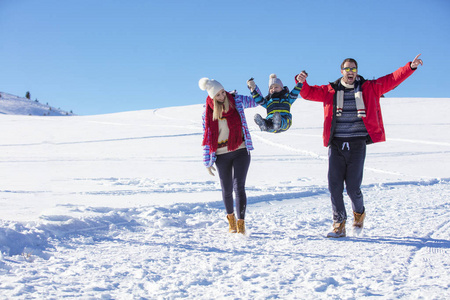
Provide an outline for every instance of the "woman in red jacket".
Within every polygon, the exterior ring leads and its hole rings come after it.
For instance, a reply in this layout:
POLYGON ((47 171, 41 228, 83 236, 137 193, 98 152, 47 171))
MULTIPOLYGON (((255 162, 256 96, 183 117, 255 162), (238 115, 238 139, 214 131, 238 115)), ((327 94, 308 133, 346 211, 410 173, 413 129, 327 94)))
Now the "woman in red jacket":
POLYGON ((307 74, 303 72, 296 77, 296 81, 304 83, 300 94, 302 98, 323 103, 324 109, 324 121, 323 140, 324 146, 329 147, 329 158, 328 183, 333 211, 333 229, 326 237, 346 237, 345 225, 347 216, 343 199, 344 182, 348 194, 351 200, 354 217, 353 227, 362 229, 364 219, 366 215, 363 200, 363 196, 360 188, 362 181, 364 164, 366 153, 366 144, 386 141, 380 105, 380 97, 396 87, 412 74, 423 61, 419 59, 420 53, 414 60, 390 74, 374 80, 366 80, 357 74, 358 68, 356 60, 349 58, 344 60, 341 66, 341 72, 343 76, 334 82, 327 85, 317 86, 309 86, 306 81, 307 74))

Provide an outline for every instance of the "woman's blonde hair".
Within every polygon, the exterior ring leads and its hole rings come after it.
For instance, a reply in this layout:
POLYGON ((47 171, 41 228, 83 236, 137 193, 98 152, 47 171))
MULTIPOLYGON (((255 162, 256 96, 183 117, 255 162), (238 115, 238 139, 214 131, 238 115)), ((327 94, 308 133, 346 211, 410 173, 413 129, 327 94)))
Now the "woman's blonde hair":
POLYGON ((215 98, 213 99, 214 103, 213 117, 213 121, 217 120, 221 118, 222 118, 223 112, 225 112, 225 113, 229 111, 231 104, 228 98, 228 94, 225 98, 225 101, 222 103, 218 102, 215 98))

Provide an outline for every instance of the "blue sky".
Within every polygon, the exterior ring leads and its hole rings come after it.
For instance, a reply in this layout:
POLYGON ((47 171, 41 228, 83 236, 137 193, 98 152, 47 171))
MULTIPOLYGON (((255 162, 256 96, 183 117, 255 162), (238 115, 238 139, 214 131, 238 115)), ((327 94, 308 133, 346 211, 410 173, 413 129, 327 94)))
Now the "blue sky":
POLYGON ((239 1, 103 0, 0 0, 0 91, 22 96, 29 90, 33 99, 82 115, 99 114, 204 103, 207 93, 198 88, 198 80, 202 77, 215 78, 228 90, 236 89, 240 94, 248 94, 245 81, 252 76, 266 95, 269 76, 273 72, 290 88, 294 86, 293 76, 304 68, 309 73, 308 82, 312 84, 325 84, 340 77, 340 63, 347 57, 355 58, 359 65, 359 74, 370 80, 385 75, 404 65, 420 53, 425 65, 386 97, 450 97, 448 89, 450 64, 450 0, 408 1, 395 0, 361 1, 300 1, 239 1))

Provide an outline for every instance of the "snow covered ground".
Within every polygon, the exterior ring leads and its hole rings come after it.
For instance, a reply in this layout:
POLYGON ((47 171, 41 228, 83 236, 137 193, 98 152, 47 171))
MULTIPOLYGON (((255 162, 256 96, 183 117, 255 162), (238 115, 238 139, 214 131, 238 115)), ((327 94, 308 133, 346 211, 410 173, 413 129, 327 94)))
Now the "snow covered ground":
MULTIPOLYGON (((248 209, 246 221, 248 232, 246 236, 228 233, 218 177, 209 176, 201 161, 201 105, 178 107, 95 116, 47 117, 1 115, 0 123, 0 299, 7 299, 282 299, 450 299, 450 142, 449 99, 385 98, 382 102, 388 142, 368 146, 363 188, 367 213, 365 228, 361 234, 352 233, 348 225, 348 237, 340 239, 324 238, 332 225, 331 208, 327 186, 327 150, 321 142, 323 105, 299 99, 293 106, 294 125, 288 132, 277 134, 259 132, 251 119, 256 112, 265 114, 261 107, 246 110, 255 147, 247 183, 248 209)), ((351 214, 350 200, 346 197, 347 211, 351 214)))
POLYGON ((54 108, 47 104, 41 104, 38 99, 32 100, 14 95, 8 93, 0 92, 0 114, 17 115, 25 115, 48 116, 66 116, 73 115, 73 113, 64 111, 59 108, 54 108))

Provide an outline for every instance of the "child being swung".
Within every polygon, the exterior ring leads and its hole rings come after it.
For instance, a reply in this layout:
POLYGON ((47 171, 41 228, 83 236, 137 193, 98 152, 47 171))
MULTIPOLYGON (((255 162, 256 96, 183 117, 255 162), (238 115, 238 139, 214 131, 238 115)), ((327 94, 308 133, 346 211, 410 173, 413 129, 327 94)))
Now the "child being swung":
POLYGON ((256 114, 254 118, 256 124, 260 127, 261 131, 265 131, 277 133, 283 132, 289 129, 292 124, 292 116, 290 112, 291 106, 297 98, 302 88, 302 83, 298 82, 291 92, 289 92, 288 87, 284 86, 279 78, 275 74, 271 74, 269 78, 269 94, 265 97, 261 96, 259 89, 254 82, 253 78, 247 81, 247 84, 252 94, 253 99, 260 105, 266 108, 267 112, 267 116, 264 120, 260 114, 256 114))

